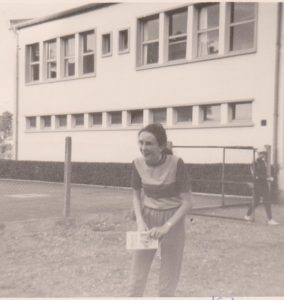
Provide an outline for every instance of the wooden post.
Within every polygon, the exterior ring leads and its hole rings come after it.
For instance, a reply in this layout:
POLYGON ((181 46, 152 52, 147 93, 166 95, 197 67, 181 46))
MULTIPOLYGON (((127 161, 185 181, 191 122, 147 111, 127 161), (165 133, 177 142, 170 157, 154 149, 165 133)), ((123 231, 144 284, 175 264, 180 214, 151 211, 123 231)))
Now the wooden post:
POLYGON ((64 216, 65 218, 69 216, 70 212, 70 206, 71 186, 71 158, 72 146, 72 142, 71 137, 66 137, 65 140, 65 154, 64 173, 64 188, 65 192, 64 199, 64 216))

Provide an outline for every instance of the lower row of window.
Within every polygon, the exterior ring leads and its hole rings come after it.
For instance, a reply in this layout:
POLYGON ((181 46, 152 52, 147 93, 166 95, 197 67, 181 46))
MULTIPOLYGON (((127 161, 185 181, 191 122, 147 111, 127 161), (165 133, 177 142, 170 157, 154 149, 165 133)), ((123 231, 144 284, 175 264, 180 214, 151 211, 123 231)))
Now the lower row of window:
POLYGON ((247 101, 243 102, 239 102, 219 104, 184 106, 170 108, 140 109, 124 111, 101 112, 69 114, 34 116, 26 117, 26 130, 49 129, 85 128, 114 127, 137 125, 145 125, 145 123, 161 123, 165 125, 187 125, 189 126, 202 124, 206 123, 211 124, 221 124, 233 122, 250 122, 252 119, 252 101, 247 101), (70 126, 68 120, 68 115, 71 119, 70 126), (222 104, 225 107, 222 114, 222 104), (122 117, 124 113, 126 117, 122 117), (148 122, 144 122, 147 118, 148 122), (148 116, 146 115, 148 110, 148 116))

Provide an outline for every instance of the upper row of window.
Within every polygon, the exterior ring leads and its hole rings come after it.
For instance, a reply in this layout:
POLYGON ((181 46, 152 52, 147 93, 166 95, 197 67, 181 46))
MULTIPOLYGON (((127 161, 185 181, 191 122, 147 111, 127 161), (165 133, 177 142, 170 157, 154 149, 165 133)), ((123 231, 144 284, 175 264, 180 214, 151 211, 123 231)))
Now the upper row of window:
MULTIPOLYGON (((253 49, 255 45, 256 13, 256 3, 201 3, 141 18, 137 22, 137 66, 152 65, 181 60, 187 60, 238 51, 253 49)), ((43 80, 73 77, 91 74, 95 72, 96 34, 94 30, 83 32, 49 40, 43 42, 43 51, 41 51, 41 43, 26 45, 26 76, 27 82, 39 81, 42 73, 43 80)), ((129 52, 130 37, 129 28, 118 31, 118 53, 125 53, 129 52)), ((102 56, 112 56, 112 32, 101 35, 101 50, 102 56)))

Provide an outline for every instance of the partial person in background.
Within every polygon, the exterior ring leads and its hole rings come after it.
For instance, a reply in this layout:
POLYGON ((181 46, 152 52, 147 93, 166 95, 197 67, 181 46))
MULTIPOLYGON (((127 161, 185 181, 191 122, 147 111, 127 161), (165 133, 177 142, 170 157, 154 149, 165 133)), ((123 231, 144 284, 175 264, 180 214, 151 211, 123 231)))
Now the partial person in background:
POLYGON ((258 157, 254 163, 255 169, 254 194, 255 192, 255 202, 251 204, 244 219, 248 221, 252 220, 252 214, 257 206, 259 205, 261 197, 262 198, 266 213, 269 226, 270 225, 279 225, 272 217, 270 190, 270 184, 273 180, 273 177, 269 177, 267 173, 267 168, 266 163, 267 157, 267 153, 265 149, 260 149, 257 153, 258 157))
MULTIPOLYGON (((180 275, 185 239, 185 217, 189 211, 192 205, 191 198, 191 186, 186 167, 183 160, 172 154, 171 150, 167 148, 167 137, 166 132, 162 125, 158 124, 150 124, 141 130, 138 135, 138 143, 142 156, 134 160, 131 185, 133 189, 133 204, 137 225, 137 231, 146 231, 149 237, 160 240, 161 256, 161 262, 159 282, 159 297, 166 297, 174 296, 180 275)), ((151 249, 134 251, 131 271, 129 296, 134 297, 143 296, 147 279, 156 250, 151 249)))

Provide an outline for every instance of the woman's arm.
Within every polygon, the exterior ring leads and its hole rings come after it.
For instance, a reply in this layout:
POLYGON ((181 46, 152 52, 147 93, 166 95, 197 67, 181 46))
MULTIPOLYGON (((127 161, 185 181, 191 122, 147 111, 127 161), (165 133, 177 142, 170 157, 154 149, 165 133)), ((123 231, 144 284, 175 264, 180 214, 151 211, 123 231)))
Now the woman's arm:
POLYGON ((142 214, 141 194, 141 189, 138 190, 134 189, 133 190, 133 206, 136 218, 137 226, 137 230, 140 231, 146 231, 149 229, 144 221, 142 214))
POLYGON ((180 196, 182 199, 182 204, 177 210, 173 216, 163 225, 159 227, 155 227, 150 230, 148 235, 152 238, 159 239, 161 238, 168 233, 170 229, 182 219, 189 211, 192 207, 193 205, 192 201, 191 190, 190 191, 185 193, 181 193, 180 196))

